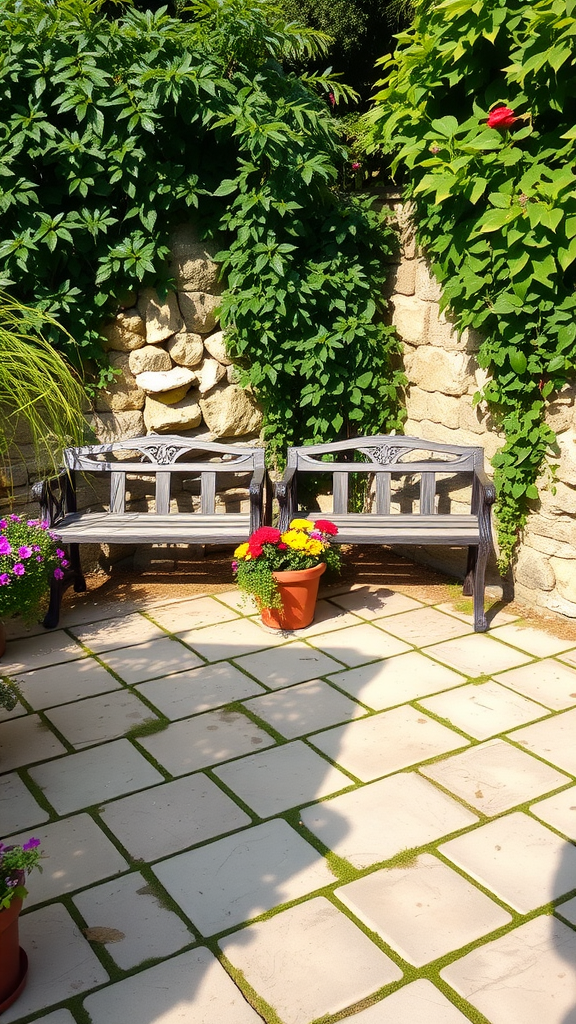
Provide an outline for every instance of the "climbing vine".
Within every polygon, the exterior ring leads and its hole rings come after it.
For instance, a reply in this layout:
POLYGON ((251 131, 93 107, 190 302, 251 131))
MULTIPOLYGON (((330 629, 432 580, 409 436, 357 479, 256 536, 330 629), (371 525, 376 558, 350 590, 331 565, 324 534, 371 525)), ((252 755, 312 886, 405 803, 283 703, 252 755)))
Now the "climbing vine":
MULTIPOLYGON (((232 350, 263 407, 272 453, 290 443, 325 440, 355 432, 399 426, 398 397, 404 378, 390 361, 399 343, 382 316, 383 255, 391 248, 391 232, 379 226, 369 208, 337 193, 338 176, 348 157, 338 135, 332 104, 350 93, 336 78, 289 71, 289 61, 322 51, 324 36, 288 22, 269 0, 192 0, 184 21, 165 12, 133 9, 109 17, 101 0, 0 0, 0 283, 21 300, 51 313, 76 339, 83 359, 105 366, 100 327, 120 306, 133 302, 137 286, 173 287, 166 261, 169 232, 176 224, 194 218, 206 238, 218 239, 225 283, 221 314, 232 350)), ((52 335, 56 347, 66 335, 52 335)))
POLYGON ((381 61, 385 75, 372 112, 372 147, 393 155, 392 170, 404 183, 406 195, 415 203, 419 238, 443 287, 443 303, 455 313, 459 329, 477 328, 485 339, 479 354, 480 365, 488 371, 488 381, 475 400, 488 402, 506 439, 493 461, 498 495, 497 510, 502 570, 509 564, 518 535, 538 497, 537 480, 547 456, 553 455, 554 434, 545 421, 546 405, 571 377, 576 367, 576 176, 575 172, 576 102, 573 87, 576 51, 576 1, 568 0, 445 0, 441 3, 421 0, 413 27, 399 37, 397 54, 381 61))

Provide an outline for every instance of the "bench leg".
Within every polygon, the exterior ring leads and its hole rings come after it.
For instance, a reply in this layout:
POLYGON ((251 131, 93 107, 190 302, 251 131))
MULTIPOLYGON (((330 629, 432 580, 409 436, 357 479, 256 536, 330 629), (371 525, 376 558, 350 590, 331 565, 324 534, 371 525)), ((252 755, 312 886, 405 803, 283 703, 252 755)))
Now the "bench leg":
POLYGON ((87 591, 86 582, 82 571, 78 544, 70 544, 70 562, 74 580, 74 591, 78 593, 87 591))
POLYGON ((47 612, 43 621, 43 626, 48 629, 53 629, 58 625, 59 619, 61 602, 64 590, 63 580, 57 580, 53 578, 50 587, 50 592, 49 607, 47 612))
POLYGON ((472 596, 474 592, 474 577, 478 554, 478 546, 469 546, 468 549, 466 572, 463 585, 463 590, 462 592, 464 596, 472 596))
POLYGON ((474 608, 474 632, 484 632, 489 628, 484 609, 485 574, 489 552, 489 548, 481 544, 477 550, 477 557, 474 572, 473 586, 474 608))

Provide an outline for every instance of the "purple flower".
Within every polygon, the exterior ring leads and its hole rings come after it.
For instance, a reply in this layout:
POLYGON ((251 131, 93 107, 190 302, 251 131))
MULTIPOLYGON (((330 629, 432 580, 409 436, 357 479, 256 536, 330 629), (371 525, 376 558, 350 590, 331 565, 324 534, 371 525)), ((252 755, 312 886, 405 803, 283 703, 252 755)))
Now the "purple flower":
POLYGON ((13 522, 21 522, 21 520, 19 516, 14 514, 10 514, 9 519, 13 522))
POLYGON ((311 539, 320 540, 324 539, 323 538, 322 534, 320 531, 314 530, 312 531, 311 531, 309 535, 311 539))
POLYGON ((18 554, 20 558, 25 559, 29 558, 32 554, 32 548, 23 544, 18 550, 18 554))
POLYGON ((31 519, 27 520, 27 525, 30 526, 34 527, 39 525, 39 521, 36 519, 31 519))
POLYGON ((26 851, 36 848, 40 845, 40 840, 32 836, 27 842, 23 844, 22 849, 26 851))
POLYGON ((58 548, 57 550, 56 548, 56 556, 61 559, 65 557, 65 552, 62 550, 58 548))
POLYGON ((0 555, 6 555, 11 553, 12 551, 11 545, 5 537, 0 537, 0 555))
POLYGON ((41 529, 46 530, 48 529, 49 525, 49 524, 48 520, 42 520, 39 525, 41 529))
POLYGON ((25 566, 21 563, 15 563, 13 567, 13 573, 17 576, 23 576, 25 573, 25 566))
POLYGON ((236 561, 232 561, 231 566, 233 572, 236 572, 238 567, 238 562, 236 561))
POLYGON ((7 520, 5 519, 0 519, 0 528, 2 529, 6 527, 7 525, 7 520))
POLYGON ((61 562, 61 566, 62 568, 66 568, 70 565, 69 564, 68 560, 64 559, 62 559, 61 562))
POLYGON ((0 586, 6 585, 10 583, 10 578, 9 574, 5 573, 4 573, 0 575, 0 586))
POLYGON ((54 571, 54 578, 58 580, 59 580, 63 579, 64 575, 63 571, 58 566, 54 571))
POLYGON ((42 556, 38 555, 37 557, 36 555, 36 561, 39 563, 43 562, 43 560, 44 560, 42 556))
POLYGON ((32 550, 35 552, 39 552, 41 551, 41 547, 40 546, 36 544, 37 545, 32 545, 32 550))

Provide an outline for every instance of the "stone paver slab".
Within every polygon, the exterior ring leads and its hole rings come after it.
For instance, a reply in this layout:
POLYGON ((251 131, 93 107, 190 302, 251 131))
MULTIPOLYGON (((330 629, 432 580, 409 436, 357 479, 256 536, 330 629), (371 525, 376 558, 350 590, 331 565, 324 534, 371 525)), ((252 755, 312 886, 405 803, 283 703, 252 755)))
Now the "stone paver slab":
POLYGON ((509 923, 512 917, 464 878, 433 856, 424 854, 408 867, 387 869, 375 872, 337 889, 335 894, 360 920, 410 963, 419 967, 460 948, 509 923))
POLYGON ((361 1011, 352 1018, 353 1024, 469 1024, 469 1018, 464 1016, 431 982, 421 979, 405 986, 379 1002, 361 1011))
POLYGON ((524 652, 540 658, 544 658, 556 655, 574 646, 574 642, 559 637, 540 629, 514 624, 508 624, 491 629, 491 636, 518 648, 524 652))
POLYGON ((422 773, 488 816, 498 814, 537 796, 558 788, 568 781, 567 777, 501 740, 494 739, 449 758, 421 769, 422 773))
POLYGON ((74 625, 70 626, 70 632, 91 650, 96 653, 118 649, 132 645, 142 644, 157 638, 165 638, 166 634, 160 627, 139 613, 118 617, 113 617, 93 623, 74 625))
POLYGON ((495 676, 498 681, 510 688, 536 701, 553 710, 563 710, 576 704, 576 671, 552 659, 546 659, 539 662, 509 671, 495 676))
POLYGON ((212 597, 201 597, 163 606, 156 606, 149 610, 150 617, 164 629, 172 633, 176 633, 232 620, 238 617, 236 613, 212 597))
POLYGON ((334 603, 362 618, 372 620, 407 611, 415 610, 422 607, 421 603, 403 594, 382 588, 375 590, 368 586, 363 586, 348 593, 335 596, 331 598, 334 603))
MULTIPOLYGON (((513 622, 519 618, 519 614, 512 614, 500 609, 496 611, 489 609, 487 613, 487 618, 490 629, 505 624, 513 622)), ((473 612, 466 612, 456 608, 452 602, 443 602, 436 605, 437 609, 469 623, 473 626, 474 622, 474 617, 473 612)), ((468 599, 470 608, 472 609, 472 598, 468 599)))
POLYGON ((82 647, 61 630, 45 632, 38 636, 28 637, 8 642, 6 652, 2 660, 2 670, 4 674, 11 675, 17 672, 28 671, 50 665, 60 665, 64 663, 85 657, 86 653, 82 647))
POLYGON ((573 890, 576 876, 576 848, 525 814, 518 812, 498 819, 444 844, 439 848, 441 853, 510 906, 522 913, 527 913, 573 890))
POLYGON ((426 695, 459 686, 465 682, 464 677, 418 652, 412 652, 328 676, 329 681, 374 710, 384 710, 426 695))
POLYGON ((156 639, 104 654, 102 660, 125 682, 132 685, 154 677, 163 677, 180 670, 197 668, 203 664, 202 660, 177 640, 164 637, 164 639, 156 639))
POLYGON ((129 691, 123 689, 119 692, 114 692, 50 709, 46 712, 46 716, 71 745, 79 749, 108 740, 120 738, 131 728, 146 721, 158 720, 152 710, 129 691))
POLYGON ((276 819, 155 865, 154 872, 169 893, 203 935, 213 935, 260 915, 273 908, 331 884, 335 879, 324 858, 284 821, 276 819))
POLYGON ((424 607, 415 610, 404 612, 389 619, 382 627, 399 638, 418 647, 423 647, 470 633, 472 627, 468 624, 433 608, 424 607))
POLYGON ((530 808, 531 812, 541 820, 566 836, 576 843, 576 787, 572 786, 560 793, 534 804, 530 808))
POLYGON ((191 778, 181 779, 129 796, 106 805, 102 811, 102 820, 134 858, 152 861, 250 824, 250 818, 204 774, 200 773, 191 778))
POLYGON ((162 775, 127 741, 122 739, 93 748, 39 766, 30 770, 30 775, 43 790, 46 798, 59 814, 66 814, 163 781, 162 775))
POLYGON ((50 815, 39 805, 34 797, 16 773, 8 773, 0 776, 0 829, 3 839, 17 831, 35 826, 47 820, 50 815))
POLYGON ((35 710, 39 710, 76 701, 80 699, 120 689, 121 685, 108 671, 90 656, 77 661, 40 669, 18 676, 23 697, 35 710))
POLYGON ((366 997, 381 987, 402 977, 400 969, 382 952, 343 914, 323 898, 315 898, 221 940, 221 949, 235 967, 242 971, 248 982, 274 1009, 285 1024, 306 1024, 321 1016, 332 1014, 366 997))
POLYGON ((243 714, 224 710, 209 711, 194 718, 174 722, 161 732, 142 738, 138 741, 153 757, 174 776, 184 775, 211 765, 217 764, 274 744, 272 737, 243 714))
POLYGON ((137 688, 146 698, 170 720, 175 720, 203 712, 230 702, 241 700, 251 696, 265 692, 260 685, 229 663, 224 662, 199 668, 139 684, 137 688))
POLYGON ((224 627, 220 625, 210 626, 195 630, 190 630, 179 633, 180 639, 191 647, 207 661, 212 662, 233 658, 286 643, 286 635, 280 632, 265 631, 260 622, 246 618, 240 618, 226 623, 224 627))
POLYGON ((316 730, 365 715, 366 710, 321 680, 313 680, 261 696, 247 702, 246 706, 250 711, 264 720, 286 738, 295 738, 316 730))
POLYGON ((554 716, 542 722, 518 730, 510 734, 510 738, 524 748, 572 775, 576 775, 576 745, 574 741, 576 726, 576 708, 554 716))
POLYGON ((410 650, 408 645, 368 622, 333 632, 322 633, 312 637, 309 642, 315 647, 351 667, 375 660, 404 653, 410 650))
POLYGON ((427 648, 427 654, 472 678, 482 675, 489 675, 518 666, 531 660, 531 656, 518 651, 492 639, 489 635, 474 633, 457 639, 435 644, 427 648))
POLYGON ((575 927, 576 927, 576 896, 571 899, 558 905, 555 910, 555 913, 567 921, 575 927))
POLYGON ((562 660, 565 661, 571 665, 576 666, 576 648, 572 648, 571 650, 561 655, 562 660))
MULTIPOLYGON (((95 882, 127 870, 128 864, 97 824, 85 813, 35 827, 34 834, 40 841, 42 873, 33 871, 26 884, 29 894, 26 899, 26 906, 36 904, 76 890, 95 882)), ((30 832, 11 837, 13 843, 23 843, 29 838, 30 832)))
POLYGON ((93 1024, 110 1024, 115 1021, 126 1024, 199 1024, 262 1024, 262 1019, 244 999, 240 991, 210 951, 203 947, 184 953, 95 993, 84 1000, 84 1004, 93 1024))
POLYGON ((140 873, 133 873, 127 876, 94 887, 74 897, 74 902, 86 922, 87 928, 96 930, 88 936, 91 941, 104 943, 108 953, 120 968, 127 970, 150 958, 168 957, 192 942, 195 937, 175 913, 165 908, 140 873))
POLYGON ((576 959, 576 934, 561 922, 549 915, 534 919, 496 940, 473 951, 441 971, 442 978, 490 1020, 491 1024, 544 1024, 567 1024, 574 1019, 574 963, 576 959))
POLYGON ((313 735, 310 742, 334 761, 362 781, 369 781, 423 761, 435 756, 468 745, 468 740, 409 706, 407 705, 313 735))
POLYGON ((348 626, 360 624, 362 620, 356 615, 339 606, 339 604, 328 600, 318 600, 315 608, 314 619, 310 626, 295 631, 289 635, 296 635, 300 638, 313 636, 317 634, 328 632, 343 628, 348 626))
POLYGON ((65 747, 38 715, 29 715, 0 723, 0 772, 6 772, 19 767, 52 758, 59 754, 67 753, 65 747))
POLYGON ((214 774, 219 778, 262 818, 310 802, 338 791, 352 784, 350 779, 300 741, 293 741, 271 750, 249 756, 214 770, 214 774))
POLYGON ((331 672, 340 667, 337 662, 323 653, 304 643, 296 641, 275 650, 272 657, 268 651, 262 651, 236 659, 238 666, 252 675, 270 689, 276 689, 306 681, 331 672))
POLYGON ((419 701, 425 709, 446 720, 476 739, 483 740, 509 729, 545 716, 548 712, 543 707, 493 681, 478 684, 471 684, 419 701))
POLYGON ((54 1005, 108 981, 109 977, 66 909, 59 902, 20 916, 19 925, 20 945, 28 952, 29 970, 27 984, 21 996, 3 1013, 2 1024, 9 1024, 23 1017, 54 1005))
POLYGON ((360 869, 387 860, 403 850, 421 846, 476 823, 478 819, 474 814, 415 773, 401 773, 303 809, 300 816, 305 826, 312 832, 332 851, 360 869))

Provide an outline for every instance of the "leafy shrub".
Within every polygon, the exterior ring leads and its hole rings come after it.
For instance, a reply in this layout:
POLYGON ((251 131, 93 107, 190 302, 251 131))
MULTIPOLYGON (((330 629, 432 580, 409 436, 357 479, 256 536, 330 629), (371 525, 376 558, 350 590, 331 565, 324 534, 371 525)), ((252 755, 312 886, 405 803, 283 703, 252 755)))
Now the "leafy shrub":
POLYGON ((331 187, 346 156, 338 138, 326 94, 344 95, 346 88, 322 75, 286 73, 281 62, 315 52, 323 42, 310 30, 287 24, 267 0, 197 0, 183 21, 166 13, 134 10, 110 21, 91 0, 6 0, 0 7, 0 156, 2 167, 0 266, 6 284, 19 297, 55 314, 79 343, 83 358, 103 359, 99 329, 136 284, 171 286, 165 259, 170 228, 194 214, 206 234, 224 241, 220 257, 228 279, 221 310, 233 350, 266 412, 268 434, 280 448, 289 440, 320 440, 346 431, 398 425, 397 395, 403 377, 389 365, 397 344, 370 295, 379 294, 385 274, 381 253, 391 242, 367 209, 341 200, 331 187))
POLYGON ((383 61, 385 75, 373 115, 373 144, 394 155, 394 168, 406 184, 406 195, 415 201, 418 232, 443 286, 443 302, 455 312, 459 328, 476 327, 486 339, 479 353, 480 366, 487 368, 490 377, 479 398, 488 401, 507 441, 493 460, 498 496, 498 515, 502 566, 507 565, 532 503, 538 498, 536 480, 555 437, 544 418, 546 405, 573 374, 576 364, 576 201, 574 165, 576 110, 573 87, 576 49, 576 21, 574 0, 481 0, 448 0, 420 3, 413 28, 400 36, 396 56, 383 61), (489 117, 499 107, 510 108, 515 121, 489 117))

